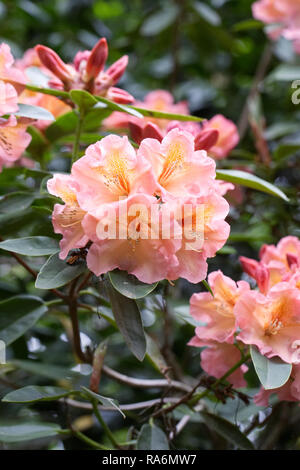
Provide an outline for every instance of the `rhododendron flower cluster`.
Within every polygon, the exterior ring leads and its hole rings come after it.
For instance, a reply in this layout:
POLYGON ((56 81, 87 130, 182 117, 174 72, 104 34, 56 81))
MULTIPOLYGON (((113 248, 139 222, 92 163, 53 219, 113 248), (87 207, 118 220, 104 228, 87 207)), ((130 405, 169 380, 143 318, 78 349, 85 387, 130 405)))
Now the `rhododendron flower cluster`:
POLYGON ((280 36, 292 41, 294 48, 297 53, 300 53, 300 4, 298 0, 258 0, 252 6, 253 16, 267 24, 272 26, 269 31, 269 35, 272 39, 276 39, 280 36))
MULTIPOLYGON (((190 302, 190 313, 196 320, 204 322, 204 326, 197 327, 195 331, 196 335, 189 344, 193 346, 206 347, 201 354, 201 360, 202 368, 208 373, 216 377, 221 377, 229 363, 235 364, 241 356, 240 350, 247 350, 248 345, 253 345, 257 347, 261 354, 269 358, 277 357, 289 364, 293 365, 291 376, 285 385, 279 389, 271 390, 263 390, 254 398, 258 404, 267 404, 269 396, 274 392, 282 400, 296 401, 300 400, 300 371, 299 367, 300 361, 300 240, 295 237, 289 236, 280 240, 277 246, 271 245, 265 245, 261 248, 259 261, 241 257, 241 262, 245 272, 256 280, 258 289, 250 289, 250 285, 244 281, 235 282, 220 271, 209 274, 208 279, 213 293, 199 293, 192 296, 190 302)), ((236 387, 243 385, 242 377, 245 369, 240 367, 232 377, 227 378, 236 387)))
POLYGON ((18 94, 24 89, 26 78, 22 71, 17 68, 14 63, 14 59, 7 44, 3 43, 0 46, 0 117, 0 145, 0 172, 4 165, 9 166, 13 165, 22 155, 24 151, 31 141, 31 137, 26 131, 27 127, 33 120, 24 118, 17 119, 13 114, 7 118, 8 114, 18 111, 18 102, 20 102, 18 94))
POLYGON ((83 89, 88 91, 95 95, 105 97, 119 103, 131 103, 134 99, 128 92, 114 86, 118 82, 125 71, 128 61, 128 56, 125 55, 118 60, 105 70, 104 68, 108 55, 108 48, 106 38, 101 38, 91 51, 79 51, 71 64, 65 64, 55 51, 43 45, 37 45, 35 49, 42 64, 47 69, 54 75, 55 79, 49 81, 49 85, 55 88, 67 90, 74 89, 83 89))
MULTIPOLYGON (((220 114, 215 116, 209 120, 204 121, 202 125, 197 122, 188 122, 172 120, 168 120, 154 117, 145 117, 142 119, 119 112, 115 112, 104 121, 106 129, 116 129, 129 128, 131 136, 135 142, 139 143, 146 138, 155 138, 160 141, 172 129, 177 128, 191 133, 194 137, 194 144, 195 150, 207 150, 209 155, 217 159, 225 158, 230 152, 239 142, 239 135, 236 127, 234 123, 220 114)), ((137 101, 134 103, 137 107, 176 114, 189 114, 187 102, 183 101, 175 103, 172 95, 168 92, 164 90, 156 90, 147 94, 143 102, 137 101)))
POLYGON ((192 282, 199 282, 205 278, 207 270, 207 258, 212 257, 223 246, 229 235, 229 225, 224 221, 229 209, 228 204, 221 195, 220 187, 215 178, 215 162, 202 150, 194 151, 194 137, 190 133, 176 128, 167 133, 161 141, 151 138, 144 139, 137 150, 129 143, 127 136, 109 135, 87 148, 85 155, 73 164, 70 175, 55 175, 48 183, 48 191, 64 200, 64 205, 54 205, 53 222, 56 233, 62 233, 60 258, 65 258, 71 249, 83 247, 91 241, 87 256, 87 265, 97 276, 117 268, 127 271, 148 284, 165 278, 171 280, 183 277, 192 282))

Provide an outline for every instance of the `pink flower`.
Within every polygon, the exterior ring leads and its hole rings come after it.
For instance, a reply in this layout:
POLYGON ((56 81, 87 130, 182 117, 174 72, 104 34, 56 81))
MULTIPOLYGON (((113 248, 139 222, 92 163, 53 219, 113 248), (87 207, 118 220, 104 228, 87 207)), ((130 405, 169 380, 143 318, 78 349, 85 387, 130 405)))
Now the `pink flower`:
POLYGON ((9 166, 21 157, 24 151, 29 144, 31 140, 31 136, 26 131, 29 124, 32 120, 24 118, 17 120, 15 116, 11 116, 7 119, 0 118, 0 171, 3 165, 9 166))
MULTIPOLYGON (((188 344, 191 346, 200 347, 206 346, 204 350, 201 353, 201 367, 206 373, 218 379, 222 377, 232 367, 241 359, 241 353, 237 347, 232 344, 215 342, 213 341, 208 344, 200 340, 198 336, 194 336, 188 344)), ((238 368, 238 369, 228 376, 226 380, 232 384, 236 388, 245 387, 247 384, 244 378, 244 374, 248 371, 248 367, 244 364, 238 368)))
POLYGON ((86 214, 80 207, 78 203, 76 194, 78 190, 78 185, 74 179, 69 175, 57 174, 47 182, 47 187, 50 194, 61 198, 65 204, 55 204, 52 216, 52 221, 55 233, 58 233, 63 235, 60 245, 61 250, 59 256, 61 259, 65 259, 71 249, 84 247, 89 240, 82 227, 82 222, 86 214))
POLYGON ((208 121, 204 122, 203 126, 204 130, 209 130, 213 129, 218 130, 219 134, 216 144, 212 146, 209 150, 209 154, 213 156, 214 158, 219 159, 225 158, 238 143, 239 141, 239 136, 236 125, 231 121, 226 118, 220 114, 218 114, 208 121))
POLYGON ((276 389, 266 390, 263 387, 254 397, 254 401, 257 406, 268 406, 270 395, 276 394, 280 401, 284 401, 299 402, 300 400, 300 365, 293 365, 291 375, 288 381, 281 387, 276 389))
POLYGON ((144 159, 142 155, 137 155, 135 150, 129 142, 127 136, 121 137, 114 135, 110 135, 87 148, 85 156, 79 159, 72 167, 72 175, 79 185, 80 189, 78 196, 79 203, 84 210, 91 211, 96 210, 101 204, 114 202, 118 202, 121 197, 127 197, 132 194, 140 192, 153 195, 155 187, 155 182, 151 172, 150 164, 144 159))
MULTIPOLYGON (((86 217, 83 223, 85 232, 94 243, 89 250, 87 257, 87 263, 90 270, 98 276, 114 269, 118 268, 134 275, 143 282, 152 283, 166 278, 170 267, 178 263, 175 254, 181 244, 181 240, 167 239, 162 238, 160 222, 153 223, 151 212, 156 205, 159 210, 159 202, 155 197, 144 194, 134 194, 116 204, 106 204, 99 208, 98 213, 86 217)), ((171 223, 176 230, 176 223, 173 219, 171 223)))
POLYGON ((299 351, 300 343, 300 291, 292 285, 286 282, 282 282, 277 284, 270 290, 266 296, 256 291, 246 292, 239 298, 234 308, 238 326, 241 330, 237 338, 246 344, 253 344, 257 346, 262 354, 268 357, 278 356, 284 361, 290 363, 300 363, 299 351))
POLYGON ((10 47, 5 43, 1 43, 0 48, 0 80, 13 85, 19 94, 24 88, 27 80, 24 72, 17 68, 14 64, 14 59, 10 51, 10 47))
POLYGON ((163 200, 176 197, 198 197, 207 194, 208 190, 213 183, 215 176, 215 164, 213 160, 207 157, 206 151, 194 151, 194 138, 190 133, 176 129, 172 129, 164 138, 161 143, 155 139, 146 139, 142 141, 138 151, 138 155, 144 157, 151 165, 154 176, 156 180, 157 190, 157 194, 162 196, 163 200))
POLYGON ((91 51, 85 51, 77 53, 72 64, 65 64, 59 56, 51 49, 42 45, 37 45, 35 49, 42 64, 48 69, 59 79, 60 83, 52 83, 53 87, 62 88, 66 90, 75 89, 84 89, 95 95, 106 97, 120 103, 131 103, 134 99, 129 93, 114 86, 119 80, 125 71, 128 61, 128 57, 124 56, 114 63, 105 71, 104 68, 108 54, 108 46, 105 38, 101 38, 91 51))
POLYGON ((18 100, 18 96, 16 91, 14 87, 9 83, 3 82, 5 81, 0 80, 0 115, 4 115, 7 114, 12 113, 18 110, 18 106, 17 104, 18 100))
POLYGON ((208 281, 214 295, 208 292, 193 294, 190 300, 190 313, 195 319, 206 323, 206 326, 196 327, 196 336, 203 341, 212 341, 233 343, 236 330, 236 318, 234 308, 238 300, 241 296, 249 291, 249 285, 244 281, 240 281, 236 284, 233 280, 226 276, 219 270, 209 274, 208 281))

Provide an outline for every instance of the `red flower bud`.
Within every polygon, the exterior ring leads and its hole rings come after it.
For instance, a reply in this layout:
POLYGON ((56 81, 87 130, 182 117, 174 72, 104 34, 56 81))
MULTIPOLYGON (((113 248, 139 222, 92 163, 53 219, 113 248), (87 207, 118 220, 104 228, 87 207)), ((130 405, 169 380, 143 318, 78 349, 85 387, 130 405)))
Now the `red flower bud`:
POLYGON ((266 294, 268 290, 270 274, 267 268, 264 264, 258 262, 258 261, 245 257, 241 256, 240 259, 243 269, 248 275, 255 279, 259 288, 262 293, 266 294))
POLYGON ((106 74, 110 76, 113 85, 116 84, 124 73, 126 68, 128 64, 128 57, 129 56, 125 55, 115 62, 107 69, 106 74))
POLYGON ((69 83, 73 78, 68 67, 56 53, 51 49, 45 46, 41 45, 36 45, 35 49, 43 65, 47 68, 57 77, 64 83, 69 83))
POLYGON ((213 146, 215 145, 219 137, 219 131, 216 129, 210 129, 208 130, 204 130, 199 133, 195 138, 195 150, 208 150, 213 146))
POLYGON ((143 131, 143 138, 153 138, 159 140, 159 142, 161 142, 163 138, 163 136, 160 130, 157 125, 150 122, 151 123, 147 123, 143 131))
POLYGON ((124 104, 128 104, 133 102, 134 101, 134 97, 124 90, 114 87, 110 87, 107 94, 107 98, 117 103, 124 104))
POLYGON ((96 78, 103 69, 108 56, 108 49, 107 42, 105 38, 101 38, 93 48, 89 56, 86 67, 86 71, 88 79, 96 78))
POLYGON ((137 122, 129 121, 129 127, 132 140, 138 144, 138 146, 141 142, 143 138, 143 123, 141 122, 142 123, 137 122))

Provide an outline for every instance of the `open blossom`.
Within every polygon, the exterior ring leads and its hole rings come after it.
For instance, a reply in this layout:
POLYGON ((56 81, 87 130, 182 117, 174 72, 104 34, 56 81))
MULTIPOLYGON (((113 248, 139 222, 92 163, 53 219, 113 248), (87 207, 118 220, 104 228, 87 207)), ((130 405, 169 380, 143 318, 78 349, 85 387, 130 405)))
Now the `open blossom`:
POLYGON ((219 159, 225 158, 230 152, 239 142, 239 136, 236 125, 230 120, 226 118, 219 113, 209 120, 203 123, 203 127, 205 131, 212 130, 216 130, 220 133, 216 142, 209 150, 209 154, 213 156, 214 158, 219 159))
POLYGON ((263 245, 259 254, 260 260, 258 261, 244 257, 240 257, 243 268, 248 274, 256 280, 259 288, 262 293, 265 293, 274 285, 282 281, 288 281, 297 270, 300 269, 300 240, 296 237, 292 236, 288 236, 283 238, 278 242, 277 246, 273 245, 263 245))
POLYGON ((194 142, 193 137, 190 133, 176 129, 172 129, 161 142, 155 139, 147 139, 143 140, 137 153, 141 155, 151 164, 157 187, 156 193, 161 196, 163 200, 174 197, 198 197, 206 194, 208 190, 213 183, 215 176, 215 164, 213 160, 208 157, 205 151, 194 151, 194 142))
POLYGON ((203 341, 212 341, 233 343, 236 330, 236 318, 234 308, 241 295, 249 291, 250 287, 245 281, 240 281, 236 283, 230 278, 226 276, 219 270, 209 274, 208 281, 214 295, 208 292, 193 294, 190 300, 190 313, 196 320, 207 323, 205 326, 196 327, 196 336, 203 341))
MULTIPOLYGON (((235 345, 226 343, 220 343, 215 341, 211 341, 208 343, 203 342, 198 336, 194 336, 187 345, 197 347, 205 347, 205 349, 201 351, 200 358, 201 356, 201 367, 209 375, 219 379, 241 359, 241 353, 235 345)), ((235 388, 241 388, 247 385, 244 375, 249 368, 244 364, 232 373, 232 374, 228 376, 226 380, 230 382, 235 388)))
POLYGON ((254 402, 259 406, 268 406, 270 396, 274 394, 277 396, 280 401, 300 402, 300 365, 293 365, 291 375, 288 381, 281 387, 276 389, 266 390, 262 387, 260 391, 254 396, 254 402))
MULTIPOLYGON (((117 205, 106 204, 100 207, 98 213, 87 217, 84 221, 84 228, 90 239, 94 242, 87 255, 87 264, 90 270, 98 276, 114 269, 118 268, 136 276, 141 282, 152 283, 167 277, 169 266, 176 265, 178 261, 175 254, 182 240, 177 239, 163 239, 161 231, 161 224, 156 220, 152 224, 151 213, 155 205, 159 210, 159 202, 155 197, 144 194, 136 194, 120 201, 117 205), (115 233, 108 237, 107 230, 108 225, 115 233)), ((169 221, 176 230, 176 221, 169 221)))
POLYGON ((9 83, 3 82, 5 81, 0 80, 0 115, 4 115, 7 114, 12 113, 18 110, 18 106, 17 104, 18 100, 18 96, 16 91, 14 87, 9 83))
POLYGON ((26 77, 23 71, 19 69, 15 66, 14 59, 11 53, 10 48, 7 44, 1 42, 0 49, 0 79, 6 83, 10 83, 16 89, 17 93, 21 93, 25 87, 26 81, 26 77))
POLYGON ((269 25, 275 25, 269 32, 269 36, 273 39, 277 39, 281 35, 287 39, 293 41, 295 52, 300 53, 300 4, 298 0, 260 0, 255 2, 252 6, 253 15, 256 19, 260 20, 269 25))
POLYGON ((63 200, 64 204, 55 204, 52 219, 55 232, 64 235, 60 243, 60 258, 63 259, 68 255, 69 250, 76 248, 80 248, 85 246, 89 240, 82 227, 82 223, 83 219, 86 214, 80 207, 77 200, 76 194, 78 190, 78 185, 74 179, 69 175, 57 174, 47 182, 47 187, 50 194, 59 197, 63 200))
POLYGON ((118 82, 125 71, 128 63, 128 56, 123 56, 118 60, 105 70, 104 68, 108 55, 108 46, 105 38, 101 38, 91 51, 81 51, 77 53, 72 64, 65 64, 59 56, 51 49, 42 45, 37 45, 35 49, 42 64, 54 74, 60 82, 59 84, 51 82, 53 86, 67 90, 74 89, 84 89, 95 95, 105 97, 119 103, 131 103, 134 99, 128 92, 114 86, 118 82))
POLYGON ((300 290, 285 282, 280 282, 273 287, 266 296, 256 291, 251 291, 243 294, 235 305, 235 313, 240 332, 237 338, 246 344, 253 344, 257 346, 262 354, 268 357, 278 356, 284 361, 290 363, 300 363, 300 290))
POLYGON ((92 211, 98 209, 99 205, 106 203, 118 202, 121 197, 126 197, 137 192, 142 192, 153 195, 155 187, 155 182, 151 172, 151 166, 141 155, 137 155, 135 150, 128 140, 127 136, 121 137, 114 135, 108 135, 100 141, 88 147, 84 156, 75 163, 72 168, 72 174, 80 186, 80 190, 78 194, 78 199, 81 206, 86 210, 92 211))
POLYGON ((0 171, 3 166, 10 166, 20 158, 25 150, 29 144, 31 140, 30 134, 26 132, 27 127, 32 121, 31 119, 21 118, 17 120, 15 116, 10 116, 9 119, 0 118, 0 171))

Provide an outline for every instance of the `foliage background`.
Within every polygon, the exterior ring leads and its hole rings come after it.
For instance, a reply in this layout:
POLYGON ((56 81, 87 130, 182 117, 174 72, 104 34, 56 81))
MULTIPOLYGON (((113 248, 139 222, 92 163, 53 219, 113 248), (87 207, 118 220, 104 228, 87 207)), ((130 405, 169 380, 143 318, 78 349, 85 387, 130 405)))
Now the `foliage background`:
MULTIPOLYGON (((238 255, 256 257, 261 244, 276 242, 284 235, 300 235, 300 214, 297 196, 300 178, 299 152, 300 146, 299 125, 300 115, 299 108, 291 103, 291 82, 300 77, 300 60, 295 56, 289 43, 283 39, 272 46, 272 54, 267 64, 268 42, 262 25, 252 19, 251 0, 208 0, 203 2, 191 0, 129 0, 118 1, 62 0, 42 1, 16 0, 0 2, 0 40, 9 43, 16 58, 21 56, 26 49, 40 43, 55 49, 65 60, 71 60, 78 50, 91 49, 100 36, 106 36, 110 50, 109 61, 113 62, 123 54, 129 54, 129 65, 121 85, 140 100, 149 91, 159 88, 171 91, 178 100, 187 99, 192 113, 207 118, 219 112, 235 122, 241 131, 241 142, 228 158, 219 163, 219 167, 248 169, 273 182, 291 198, 290 204, 258 192, 245 189, 242 203, 234 202, 230 211, 231 236, 224 251, 209 262, 209 270, 220 269, 238 281, 242 276, 238 255), (266 71, 250 110, 252 122, 260 129, 261 137, 267 139, 270 153, 270 164, 266 165, 256 146, 257 142, 249 125, 246 101, 264 64, 266 71)), ((45 364, 38 373, 33 375, 24 364, 14 374, 13 381, 20 385, 54 383, 57 376, 47 372, 47 364, 69 367, 75 364, 60 321, 54 312, 26 336, 15 342, 9 351, 10 359, 26 360, 33 359, 45 364)), ((171 351, 172 362, 177 364, 178 374, 198 376, 200 372, 198 353, 185 346, 193 334, 193 327, 183 319, 188 310, 188 300, 192 292, 201 290, 203 286, 193 286, 180 280, 174 288, 169 288, 172 306, 169 321, 161 329, 165 317, 154 305, 154 299, 145 314, 149 332, 171 351)), ((80 318, 84 342, 99 342, 110 335, 109 351, 106 360, 111 367, 133 376, 160 377, 149 363, 139 364, 125 347, 121 336, 102 320, 82 313, 80 318)), ((0 420, 41 416, 49 421, 80 420, 81 425, 92 438, 99 439, 99 429, 88 414, 66 407, 61 403, 30 406, 0 404, 0 420)), ((261 448, 299 448, 299 413, 290 405, 284 404, 277 408, 267 427, 260 431, 261 448), (285 426, 278 424, 279 416, 285 426)), ((11 235, 50 235, 52 231, 49 216, 36 206, 16 214, 11 220, 2 218, 0 233, 5 238, 11 235)), ((33 283, 21 266, 10 264, 9 258, 1 254, 0 281, 0 300, 21 293, 36 293, 33 283)), ((194 449, 227 448, 228 443, 212 431, 208 440, 206 426, 194 415, 191 423, 173 443, 174 447, 194 449)), ((101 387, 103 395, 112 396, 125 403, 147 400, 157 396, 158 390, 146 391, 130 388, 103 377, 101 387)), ((258 409, 252 405, 246 408, 236 398, 225 405, 217 403, 209 405, 233 422, 237 421, 245 427, 258 409)), ((124 440, 131 425, 140 427, 146 417, 137 413, 125 421, 117 414, 108 412, 106 418, 116 434, 124 440)), ((18 444, 22 447, 49 448, 63 445, 68 449, 84 448, 84 444, 71 437, 62 441, 54 439, 18 444)), ((48 166, 51 170, 68 171, 68 149, 56 146, 48 166)), ((0 175, 0 194, 4 194, 11 183, 0 175)), ((1 397, 10 390, 9 385, 0 380, 1 397)), ((254 374, 250 370, 249 383, 258 387, 254 374)), ((173 423, 163 423, 168 429, 173 423)), ((83 375, 79 381, 87 383, 83 375)), ((17 445, 3 444, 4 448, 17 445)))

